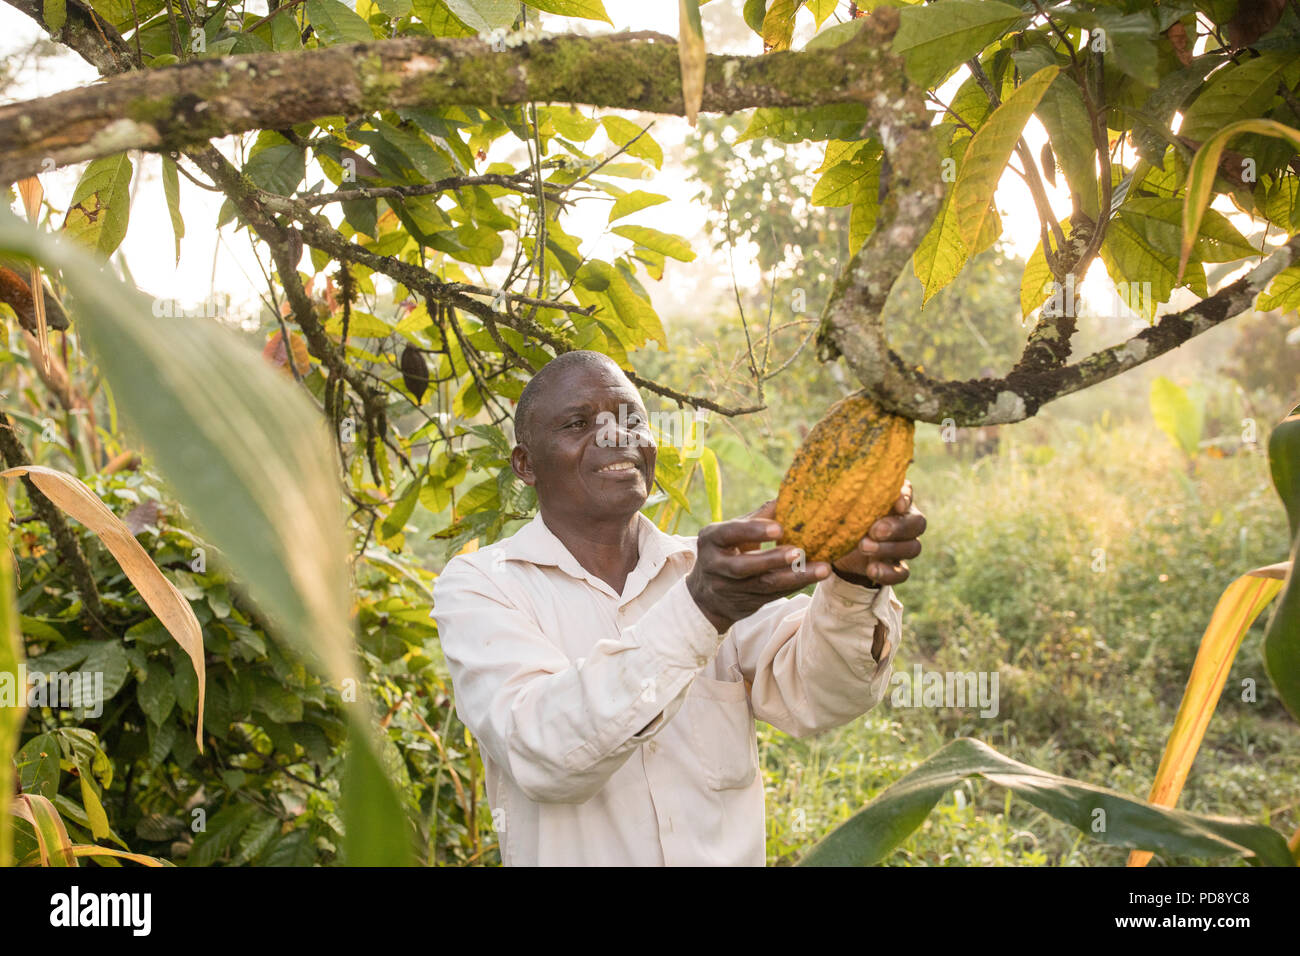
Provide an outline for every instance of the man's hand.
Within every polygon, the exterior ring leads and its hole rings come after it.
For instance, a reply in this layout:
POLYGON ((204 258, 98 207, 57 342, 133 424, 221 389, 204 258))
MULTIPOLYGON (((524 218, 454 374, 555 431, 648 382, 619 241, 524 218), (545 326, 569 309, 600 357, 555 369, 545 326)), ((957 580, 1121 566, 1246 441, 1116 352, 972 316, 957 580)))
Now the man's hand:
POLYGON ((789 545, 759 550, 762 543, 775 540, 781 533, 781 526, 770 518, 776 510, 774 499, 747 517, 710 524, 701 529, 697 539, 697 560, 687 579, 687 587, 701 610, 721 634, 735 622, 750 615, 769 602, 796 592, 830 575, 832 567, 826 562, 810 562, 801 570, 794 570, 799 549, 789 545))
POLYGON ((905 481, 900 496, 895 503, 890 515, 876 521, 854 551, 833 562, 836 573, 845 580, 868 587, 900 584, 911 575, 906 561, 921 553, 920 535, 926 530, 926 518, 914 505, 911 481, 905 481))

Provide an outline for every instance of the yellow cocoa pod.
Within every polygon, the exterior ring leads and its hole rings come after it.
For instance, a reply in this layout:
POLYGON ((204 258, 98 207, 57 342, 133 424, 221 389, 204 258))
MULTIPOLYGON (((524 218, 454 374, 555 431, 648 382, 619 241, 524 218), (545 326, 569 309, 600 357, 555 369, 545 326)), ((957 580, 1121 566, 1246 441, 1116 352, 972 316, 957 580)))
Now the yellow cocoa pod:
POLYGON ((783 527, 782 543, 801 547, 810 561, 831 561, 850 553, 876 520, 888 514, 899 495, 913 452, 914 422, 887 411, 863 392, 857 392, 834 404, 809 433, 784 478, 777 499, 775 518, 783 527))

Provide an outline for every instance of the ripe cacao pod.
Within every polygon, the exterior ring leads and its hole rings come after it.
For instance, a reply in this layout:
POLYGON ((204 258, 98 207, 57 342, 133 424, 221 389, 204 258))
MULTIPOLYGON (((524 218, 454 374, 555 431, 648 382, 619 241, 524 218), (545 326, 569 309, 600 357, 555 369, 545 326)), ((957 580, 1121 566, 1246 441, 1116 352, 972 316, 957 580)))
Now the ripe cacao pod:
POLYGON ((783 528, 781 543, 799 546, 810 561, 833 561, 851 552, 877 519, 888 515, 900 493, 913 452, 914 422, 887 411, 863 392, 857 392, 834 404, 809 433, 783 479, 776 504, 775 518, 783 528))

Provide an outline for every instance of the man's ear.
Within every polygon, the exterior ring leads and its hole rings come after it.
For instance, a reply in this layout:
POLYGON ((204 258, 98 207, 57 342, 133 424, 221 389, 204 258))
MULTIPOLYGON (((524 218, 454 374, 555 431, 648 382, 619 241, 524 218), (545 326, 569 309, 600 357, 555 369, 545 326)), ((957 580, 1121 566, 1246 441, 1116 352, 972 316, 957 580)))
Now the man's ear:
POLYGON ((515 444, 511 454, 511 465, 514 472, 526 485, 533 486, 535 482, 535 475, 530 455, 523 444, 515 444))

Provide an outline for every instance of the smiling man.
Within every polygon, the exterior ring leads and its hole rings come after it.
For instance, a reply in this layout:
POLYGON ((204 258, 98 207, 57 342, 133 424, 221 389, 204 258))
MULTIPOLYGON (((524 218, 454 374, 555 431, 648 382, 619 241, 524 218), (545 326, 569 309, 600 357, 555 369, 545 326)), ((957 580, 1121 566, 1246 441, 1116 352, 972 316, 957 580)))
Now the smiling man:
POLYGON ((758 762, 755 718, 798 737, 818 733, 861 716, 883 697, 900 640, 902 606, 890 588, 908 577, 907 559, 917 556, 925 523, 906 486, 891 515, 876 522, 859 550, 831 564, 797 561, 794 548, 761 548, 781 534, 769 503, 748 517, 707 525, 696 538, 664 534, 641 511, 652 487, 657 453, 639 394, 615 362, 597 352, 577 351, 553 359, 524 388, 516 412, 512 469, 537 492, 539 514, 510 538, 451 560, 435 583, 435 618, 453 682, 458 715, 480 744, 493 819, 505 865, 764 865, 765 857, 764 790, 758 762), (814 583, 812 596, 796 593, 814 583))

